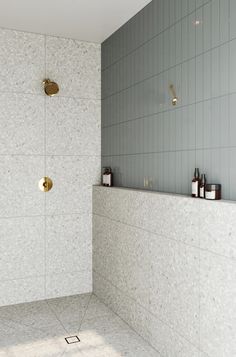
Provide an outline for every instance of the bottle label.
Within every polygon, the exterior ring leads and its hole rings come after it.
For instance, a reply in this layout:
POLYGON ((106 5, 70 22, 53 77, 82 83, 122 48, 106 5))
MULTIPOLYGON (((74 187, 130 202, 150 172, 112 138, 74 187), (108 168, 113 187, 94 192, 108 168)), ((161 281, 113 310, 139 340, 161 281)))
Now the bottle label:
POLYGON ((198 196, 198 181, 194 182, 192 182, 192 194, 196 196, 197 198, 198 196))
POLYGON ((103 185, 107 185, 109 181, 108 179, 108 175, 104 174, 103 175, 103 185))
POLYGON ((200 187, 200 197, 203 198, 204 198, 204 191, 205 191, 204 187, 200 187))
POLYGON ((214 200, 216 197, 216 192, 214 191, 206 191, 205 193, 205 197, 206 199, 210 199, 214 200))

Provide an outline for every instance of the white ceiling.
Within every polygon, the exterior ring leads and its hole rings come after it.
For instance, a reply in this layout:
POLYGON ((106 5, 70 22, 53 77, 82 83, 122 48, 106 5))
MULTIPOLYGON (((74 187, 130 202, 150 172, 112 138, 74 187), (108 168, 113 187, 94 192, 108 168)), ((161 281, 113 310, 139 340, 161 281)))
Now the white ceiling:
POLYGON ((59 36, 100 43, 108 37, 135 14, 152 0, 36 0, 0 0, 0 27, 32 32, 59 36))

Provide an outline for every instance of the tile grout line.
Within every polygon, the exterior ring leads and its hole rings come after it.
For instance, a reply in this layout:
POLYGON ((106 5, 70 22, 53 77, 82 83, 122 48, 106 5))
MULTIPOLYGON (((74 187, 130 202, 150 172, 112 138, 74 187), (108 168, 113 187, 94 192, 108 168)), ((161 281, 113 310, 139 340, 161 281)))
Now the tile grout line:
MULTIPOLYGON (((229 195, 229 197, 233 197, 231 195, 232 190, 231 189, 232 180, 231 179, 231 170, 230 165, 232 153, 232 151, 231 150, 229 157, 228 174, 229 195)), ((229 110, 228 117, 229 118, 228 135, 229 141, 231 141, 230 136, 231 138, 231 122, 230 117, 231 115, 230 110, 231 112, 230 104, 231 98, 232 97, 228 96, 228 100, 227 102, 229 110)), ((228 45, 227 49, 228 53, 228 92, 230 89, 230 48, 228 45)), ((232 2, 228 1, 229 6, 228 7, 228 19, 230 19, 231 5, 231 3, 232 2)), ((228 22, 228 28, 229 38, 231 33, 230 26, 230 20, 228 22)))
POLYGON ((102 158, 120 157, 129 156, 135 156, 148 155, 157 154, 176 153, 202 151, 221 150, 232 149, 236 148, 235 144, 234 146, 227 146, 215 147, 211 147, 192 149, 181 149, 173 150, 159 151, 155 151, 147 152, 149 151, 132 153, 116 154, 106 155, 102 155, 102 158))
POLYGON ((236 39, 232 39, 232 40, 227 41, 220 44, 216 46, 211 47, 211 48, 196 55, 188 58, 178 63, 152 75, 143 79, 133 83, 126 87, 120 89, 105 96, 101 98, 101 101, 105 101, 110 98, 118 95, 125 91, 126 91, 147 81, 167 73, 176 68, 188 63, 189 62, 195 60, 200 57, 206 55, 204 54, 210 53, 217 49, 226 45, 227 44, 236 40, 236 39))
POLYGON ((100 158, 100 155, 86 155, 74 154, 76 155, 68 154, 45 154, 47 155, 39 154, 11 154, 7 153, 9 154, 0 154, 0 157, 27 157, 31 158, 36 157, 36 158, 40 157, 45 158, 60 157, 65 158, 63 157, 74 158, 100 158))
MULTIPOLYGON (((159 318, 145 307, 143 306, 132 297, 130 297, 127 293, 116 286, 109 280, 100 273, 95 270, 93 270, 95 274, 96 274, 99 276, 117 290, 119 291, 125 296, 131 300, 137 305, 147 312, 147 313, 151 315, 159 321, 164 325, 168 327, 169 329, 173 331, 187 342, 194 347, 199 351, 200 351, 198 347, 184 336, 177 331, 167 323, 159 318)), ((124 320, 129 327, 130 325, 124 320)), ((132 326, 131 328, 137 333, 132 326)), ((140 335, 146 342, 148 340, 146 340, 140 335)), ((106 303, 105 305, 109 307, 108 303, 107 305, 106 303)), ((122 318, 116 313, 118 317, 122 318)), ((115 312, 114 311, 110 308, 113 312, 115 312)), ((94 294, 97 296, 95 293, 94 294)))
POLYGON ((82 211, 84 212, 80 212, 74 213, 75 212, 69 213, 52 213, 37 215, 32 215, 14 216, 2 216, 1 215, 0 220, 9 219, 29 218, 34 218, 51 217, 60 217, 67 216, 65 217, 75 216, 88 215, 92 215, 92 213, 88 211, 82 211))
MULTIPOLYGON (((155 116, 159 114, 167 113, 172 112, 177 110, 170 107, 168 109, 164 110, 157 111, 150 114, 144 115, 138 117, 132 118, 114 123, 107 125, 102 126, 101 129, 104 129, 109 128, 114 126, 118 126, 122 124, 130 122, 147 118, 155 116)), ((203 104, 207 102, 211 102, 211 101, 223 98, 230 97, 236 94, 236 92, 228 92, 227 94, 223 94, 218 96, 214 96, 212 97, 187 104, 180 105, 179 104, 178 109, 188 108, 194 105, 200 104, 202 103, 203 104)))
POLYGON ((85 319, 86 314, 88 310, 89 306, 90 305, 93 293, 93 291, 90 295, 89 301, 88 302, 83 316, 81 320, 81 322, 78 329, 78 334, 80 333, 82 326, 83 323, 85 319))
MULTIPOLYGON (((48 306, 55 316, 56 318, 59 322, 69 337, 70 333, 65 326, 54 310, 55 309, 52 309, 49 303, 49 299, 47 299, 45 300, 48 306)), ((80 330, 88 309, 92 298, 93 293, 90 293, 90 295, 87 303, 85 309, 85 311, 82 318, 78 328, 78 336, 80 331, 80 330)), ((78 294, 78 296, 81 295, 83 294, 78 294)), ((59 298, 60 300, 60 297, 59 298)))
POLYGON ((90 44, 98 46, 98 47, 102 45, 101 44, 97 42, 85 41, 84 39, 84 41, 77 39, 69 37, 65 37, 57 35, 41 33, 40 32, 36 32, 21 30, 13 28, 4 27, 0 26, 0 29, 3 30, 9 31, 13 31, 25 34, 33 35, 42 37, 45 36, 48 38, 51 38, 65 40, 70 40, 75 42, 82 43, 90 44))
POLYGON ((103 72, 124 59, 129 56, 137 50, 153 40, 157 37, 164 33, 166 31, 177 25, 177 24, 182 22, 183 20, 184 19, 192 15, 195 11, 205 7, 205 6, 211 2, 212 2, 212 0, 208 0, 206 3, 195 8, 193 11, 189 12, 178 20, 179 21, 176 21, 172 24, 168 26, 153 36, 148 39, 144 42, 139 45, 134 49, 122 56, 121 57, 102 69, 101 72, 103 72))
MULTIPOLYGON (((17 91, 8 91, 0 90, 0 96, 6 94, 24 96, 31 96, 40 97, 44 98, 45 95, 44 94, 35 92, 36 93, 31 92, 17 91)), ((60 98, 67 99, 72 99, 80 101, 95 101, 100 102, 102 98, 89 97, 73 96, 67 95, 69 96, 64 96, 60 94, 58 94, 57 97, 54 98, 55 100, 60 98)))
POLYGON ((176 240, 178 239, 171 238, 167 236, 162 233, 158 233, 154 231, 151 231, 141 227, 132 225, 113 218, 111 218, 107 216, 99 214, 94 212, 93 215, 96 216, 103 218, 107 218, 106 219, 120 224, 126 226, 140 230, 154 235, 158 238, 158 236, 170 241, 173 241, 181 245, 181 244, 195 249, 203 252, 207 252, 210 253, 215 256, 230 260, 232 263, 236 263, 236 257, 231 257, 217 253, 205 248, 202 248, 199 243, 199 245, 195 245, 182 241, 176 240))
MULTIPOLYGON (((145 339, 133 326, 129 325, 129 323, 125 320, 116 312, 110 307, 108 303, 104 302, 104 300, 95 293, 93 291, 93 295, 96 296, 99 301, 100 301, 121 320, 133 331, 144 341, 150 345, 154 350, 158 352, 161 357, 165 357, 147 340, 149 339, 145 339)), ((99 273, 94 270, 94 272, 98 275, 99 275, 105 280, 112 285, 112 284, 99 273)), ((113 285, 116 289, 117 287, 113 285)), ((122 293, 124 292, 122 291, 121 291, 122 293)))
MULTIPOLYGON (((46 194, 47 193, 43 192, 44 198, 44 296, 46 299, 47 291, 47 228, 46 211, 47 213, 46 204, 46 194)), ((44 176, 46 176, 46 164, 47 166, 46 159, 47 161, 46 154, 46 145, 47 147, 46 140, 46 132, 47 128, 46 119, 47 112, 46 109, 46 97, 44 94, 44 176)), ((44 62, 45 80, 47 77, 47 38, 45 34, 44 36, 44 62)))
POLYGON ((65 333, 69 335, 69 331, 66 329, 64 325, 60 319, 57 315, 55 311, 53 310, 48 301, 49 300, 45 298, 45 300, 44 300, 49 308, 51 312, 52 312, 56 319, 60 324, 64 330, 65 332, 65 333))
MULTIPOLYGON (((59 318, 56 313, 51 307, 48 301, 48 299, 45 299, 45 301, 50 310, 54 316, 61 326, 65 332, 65 334, 69 335, 69 334, 68 330, 67 330, 62 322, 59 318)), ((60 353, 60 356, 63 356, 66 350, 66 346, 65 344, 63 352, 60 353)))
MULTIPOLYGON (((38 278, 44 278, 45 275, 43 274, 34 274, 36 275, 20 277, 12 279, 0 279, 0 282, 8 282, 13 281, 26 280, 38 278)), ((52 276, 67 275, 72 273, 73 274, 88 273, 88 270, 86 269, 87 270, 83 269, 85 270, 80 270, 66 271, 62 273, 49 273, 48 275, 52 276)), ((47 298, 42 298, 44 299, 34 300, 35 301, 41 301, 46 299, 47 298)), ((59 298, 57 297, 52 297, 55 298, 59 298)), ((27 301, 30 302, 32 301, 27 301)), ((23 301, 22 303, 24 303, 23 301)))

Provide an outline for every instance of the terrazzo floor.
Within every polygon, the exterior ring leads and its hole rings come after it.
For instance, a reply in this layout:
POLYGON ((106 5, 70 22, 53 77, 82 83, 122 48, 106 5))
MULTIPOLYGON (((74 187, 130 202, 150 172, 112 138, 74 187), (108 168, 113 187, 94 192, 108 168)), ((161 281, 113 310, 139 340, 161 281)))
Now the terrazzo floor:
POLYGON ((79 356, 84 357, 118 357, 122 356, 135 357, 154 357, 161 356, 153 349, 122 320, 92 294, 85 294, 30 303, 8 306, 0 308, 0 357, 60 357, 64 356, 69 357, 79 356), (79 336, 80 342, 71 344, 66 343, 65 338, 75 335, 79 336))

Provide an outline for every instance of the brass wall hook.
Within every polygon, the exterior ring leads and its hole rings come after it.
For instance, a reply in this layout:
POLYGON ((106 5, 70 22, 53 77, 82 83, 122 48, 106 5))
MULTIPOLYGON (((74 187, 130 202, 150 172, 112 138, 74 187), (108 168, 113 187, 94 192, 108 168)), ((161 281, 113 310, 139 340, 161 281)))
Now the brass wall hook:
POLYGON ((49 96, 53 96, 56 95, 59 91, 59 87, 57 83, 50 80, 50 79, 46 79, 43 81, 45 94, 49 96))
POLYGON ((177 102, 178 102, 178 98, 177 98, 175 89, 173 84, 172 83, 169 87, 171 93, 173 98, 172 99, 172 105, 175 106, 176 106, 177 102))

